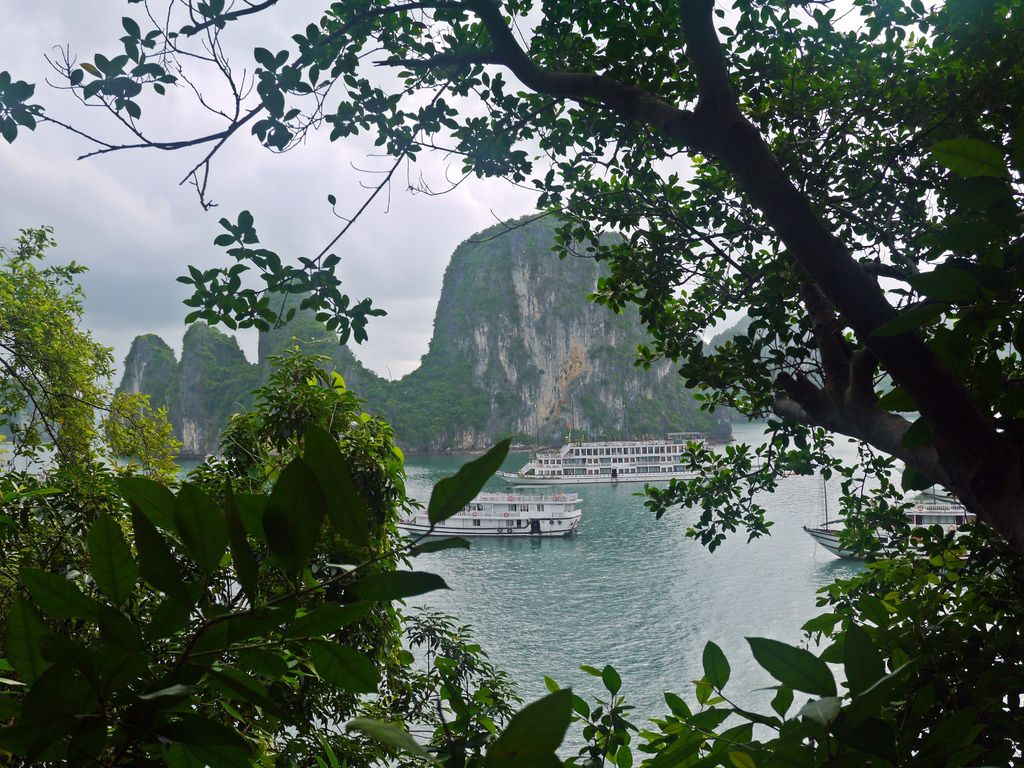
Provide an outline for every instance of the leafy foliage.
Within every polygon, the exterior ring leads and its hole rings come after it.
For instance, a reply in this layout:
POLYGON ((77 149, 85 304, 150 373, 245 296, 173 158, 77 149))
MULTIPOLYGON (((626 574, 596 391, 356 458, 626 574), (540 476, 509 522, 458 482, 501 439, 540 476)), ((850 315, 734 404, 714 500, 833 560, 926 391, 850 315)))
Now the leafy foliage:
MULTIPOLYGON (((327 560, 321 542, 345 536, 324 513, 324 505, 350 507, 351 496, 319 481, 310 465, 336 462, 342 454, 315 424, 307 429, 304 454, 290 459, 265 493, 227 494, 223 503, 186 482, 175 494, 150 479, 123 477, 109 511, 98 514, 85 532, 85 551, 71 552, 60 573, 28 565, 32 557, 20 556, 19 591, 4 611, 6 661, 14 677, 3 680, 0 748, 24 760, 72 764, 229 766, 267 763, 288 754, 293 760, 315 748, 304 736, 332 739, 354 764, 381 759, 397 746, 426 754, 416 743, 388 737, 388 728, 363 719, 352 729, 384 743, 330 735, 330 724, 347 711, 435 724, 432 752, 464 761, 467 753, 482 757, 517 700, 506 677, 489 665, 465 628, 455 629, 446 615, 413 616, 408 625, 410 647, 425 647, 426 671, 412 672, 412 655, 402 650, 396 671, 380 653, 388 645, 373 612, 397 599, 445 586, 432 574, 391 570, 396 557, 413 549, 411 540, 380 539, 363 559, 327 560), (332 716, 306 720, 317 697, 332 703, 332 716), (286 514, 287 525, 271 522, 286 514)), ((510 731, 497 751, 522 748, 529 736, 510 731)), ((490 473, 470 472, 478 491, 490 473)), ((547 750, 558 745, 564 726, 547 750)))
POLYGON ((6 467, 56 463, 74 472, 76 466, 90 463, 100 457, 134 456, 146 472, 169 474, 177 447, 171 436, 165 410, 152 410, 145 398, 111 395, 108 383, 112 370, 111 352, 78 327, 82 314, 82 292, 75 279, 85 270, 77 264, 39 266, 56 244, 50 228, 22 229, 11 250, 0 248, 0 439, 6 467), (96 411, 106 412, 102 424, 97 424, 96 411))
MULTIPOLYGON (((702 390, 703 405, 761 417, 774 412, 779 437, 808 440, 814 427, 846 434, 904 461, 908 486, 942 482, 1024 550, 1024 530, 1012 480, 999 481, 1001 456, 1019 454, 1021 298, 1019 271, 1021 213, 1020 6, 1014 1, 854 3, 741 0, 729 17, 708 0, 661 6, 627 2, 578 7, 564 2, 440 0, 412 4, 376 1, 329 5, 285 45, 268 42, 254 50, 254 92, 229 84, 224 130, 184 139, 168 148, 221 144, 247 130, 272 151, 285 151, 321 128, 335 141, 368 132, 392 159, 365 204, 386 187, 400 166, 435 148, 462 158, 465 175, 499 176, 536 189, 541 210, 560 212, 560 252, 606 261, 610 269, 593 298, 616 312, 634 304, 654 340, 640 349, 641 364, 673 360, 687 384, 702 390), (703 342, 718 323, 740 311, 752 318, 746 333, 713 350, 703 342), (912 447, 901 442, 915 410, 931 432, 912 447), (394 77, 376 78, 366 59, 392 69, 394 77), (672 161, 686 154, 693 173, 672 161)), ((71 88, 118 115, 137 119, 142 92, 164 90, 163 77, 187 78, 191 58, 273 2, 237 10, 207 2, 182 15, 149 14, 159 23, 126 20, 118 51, 79 66, 70 59, 57 63, 71 88)), ((241 213, 217 240, 241 261, 226 269, 189 273, 198 317, 263 326, 281 321, 260 290, 242 288, 240 273, 254 267, 270 289, 312 290, 311 307, 346 338, 350 328, 358 338, 370 305, 341 296, 326 252, 284 268, 277 254, 260 249, 251 214, 241 213)), ((739 516, 751 535, 763 532, 763 516, 752 506, 739 516)), ((209 155, 192 170, 204 204, 209 155)), ((738 515, 729 507, 720 525, 735 528, 738 515)), ((749 488, 771 485, 757 472, 749 488)))

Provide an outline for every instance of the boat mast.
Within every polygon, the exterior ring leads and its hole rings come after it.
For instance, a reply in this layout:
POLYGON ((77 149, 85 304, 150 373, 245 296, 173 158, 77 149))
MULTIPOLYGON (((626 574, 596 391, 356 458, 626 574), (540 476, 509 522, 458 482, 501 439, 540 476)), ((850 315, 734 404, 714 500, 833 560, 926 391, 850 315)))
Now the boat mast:
POLYGON ((825 524, 824 528, 828 528, 829 524, 828 511, 828 504, 827 491, 826 480, 824 474, 822 474, 822 492, 824 507, 825 524))

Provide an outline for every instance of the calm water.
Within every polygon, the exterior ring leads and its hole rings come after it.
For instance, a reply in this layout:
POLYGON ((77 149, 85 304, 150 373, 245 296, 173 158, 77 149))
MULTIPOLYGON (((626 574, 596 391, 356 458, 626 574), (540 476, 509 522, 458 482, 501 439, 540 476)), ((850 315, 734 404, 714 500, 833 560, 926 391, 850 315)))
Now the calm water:
MULTIPOLYGON (((723 648, 734 670, 728 688, 747 704, 766 703, 772 694, 752 691, 773 682, 752 660, 744 636, 763 636, 798 642, 802 623, 819 612, 814 606, 816 588, 856 572, 860 566, 840 561, 815 545, 800 526, 819 522, 824 497, 819 479, 794 477, 784 479, 778 493, 759 499, 775 522, 772 535, 749 543, 739 533, 712 554, 685 536, 689 513, 675 510, 658 522, 634 494, 643 486, 632 484, 563 487, 581 494, 583 516, 578 536, 566 539, 522 540, 474 539, 470 550, 452 550, 418 557, 415 568, 442 574, 452 590, 426 595, 416 603, 448 612, 474 627, 479 641, 496 665, 510 673, 527 702, 545 693, 543 674, 584 694, 599 692, 600 682, 580 671, 579 666, 613 664, 623 677, 623 691, 636 708, 637 721, 666 712, 662 692, 676 691, 693 701, 691 681, 702 677, 701 654, 705 642, 712 639, 723 648)), ((466 457, 411 457, 407 463, 410 495, 425 501, 435 480, 454 472, 466 457)), ((735 425, 736 440, 760 443, 763 425, 735 425)), ((507 459, 505 469, 517 469, 528 457, 518 454, 507 459)), ((506 490, 505 483, 492 479, 487 490, 506 490)), ((838 484, 828 490, 833 510, 838 484)), ((845 444, 836 453, 849 453, 845 444)))

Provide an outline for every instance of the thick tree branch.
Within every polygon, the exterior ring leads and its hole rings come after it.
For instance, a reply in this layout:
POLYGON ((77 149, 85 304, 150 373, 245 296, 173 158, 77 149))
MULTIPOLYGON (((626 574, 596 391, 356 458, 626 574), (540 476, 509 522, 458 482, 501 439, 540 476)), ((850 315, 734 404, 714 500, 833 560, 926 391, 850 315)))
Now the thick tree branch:
POLYGON ((693 112, 679 108, 645 90, 596 73, 558 72, 539 67, 526 53, 515 38, 503 15, 499 4, 490 0, 470 0, 467 4, 479 17, 490 35, 495 61, 508 68, 524 85, 537 92, 583 103, 598 103, 612 109, 624 119, 644 124, 657 129, 665 135, 688 146, 703 145, 702 132, 693 112))
MULTIPOLYGON (((776 379, 776 384, 782 392, 774 398, 773 409, 777 415, 806 425, 819 427, 863 441, 915 468, 936 483, 948 485, 951 480, 940 462, 937 451, 931 446, 909 448, 903 445, 903 438, 913 424, 901 416, 873 407, 859 407, 854 402, 836 403, 804 376, 782 373, 776 379)), ((858 365, 864 366, 863 354, 858 361, 858 365)))
POLYGON ((800 295, 810 317, 814 334, 823 368, 825 389, 832 400, 847 390, 849 383, 849 372, 850 352, 840 330, 832 305, 816 285, 806 280, 801 280, 799 288, 800 295))

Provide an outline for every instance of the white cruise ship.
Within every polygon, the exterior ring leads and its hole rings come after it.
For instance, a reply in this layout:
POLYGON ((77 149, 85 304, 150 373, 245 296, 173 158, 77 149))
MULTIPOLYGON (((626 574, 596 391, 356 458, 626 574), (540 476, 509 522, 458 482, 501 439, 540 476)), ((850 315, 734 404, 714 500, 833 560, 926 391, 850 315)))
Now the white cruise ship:
POLYGON ((405 532, 411 534, 478 536, 562 537, 574 534, 581 520, 580 500, 578 494, 558 494, 542 495, 482 493, 460 511, 431 529, 426 510, 420 510, 399 520, 398 527, 405 532))
POLYGON ((695 477, 696 473, 686 469, 682 462, 682 455, 689 444, 705 442, 704 434, 690 432, 668 433, 666 440, 594 442, 573 442, 556 449, 540 450, 517 472, 497 472, 513 486, 532 486, 627 482, 654 482, 695 477))

